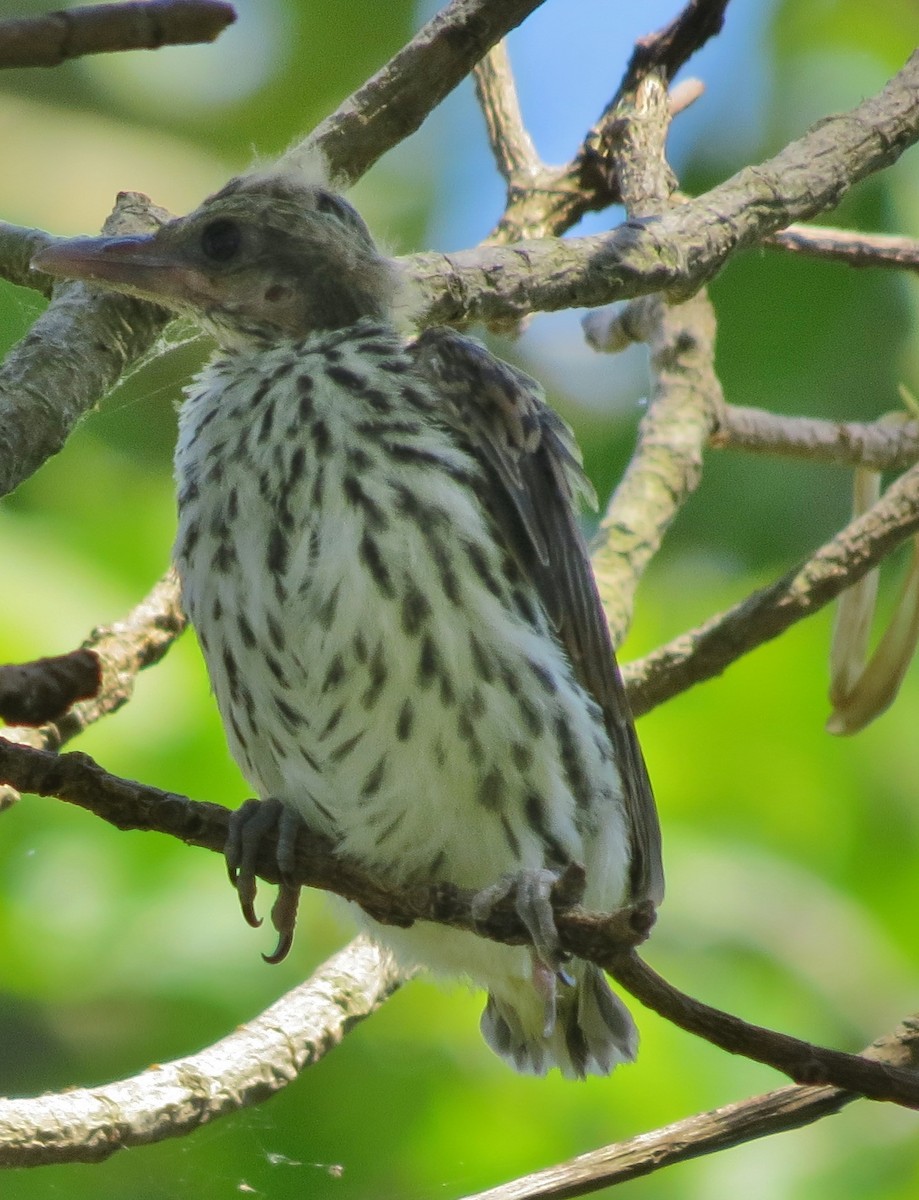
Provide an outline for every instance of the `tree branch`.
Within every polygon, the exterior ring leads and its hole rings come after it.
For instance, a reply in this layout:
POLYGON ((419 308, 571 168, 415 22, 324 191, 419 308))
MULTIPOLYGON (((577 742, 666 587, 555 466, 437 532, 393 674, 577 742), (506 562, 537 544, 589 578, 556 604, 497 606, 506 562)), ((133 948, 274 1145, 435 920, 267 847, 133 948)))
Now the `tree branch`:
POLYGON ((891 484, 879 502, 814 553, 809 559, 773 584, 752 594, 735 606, 624 668, 632 712, 639 716, 695 684, 721 674, 732 662, 779 634, 799 620, 819 610, 878 563, 919 528, 919 466, 915 466, 891 484))
POLYGON ((81 648, 63 655, 43 658, 23 664, 7 664, 0 666, 0 719, 7 722, 21 722, 28 726, 36 726, 59 719, 76 701, 96 696, 101 683, 101 671, 97 657, 91 651, 81 648))
MULTIPOLYGON (((830 1082, 873 1098, 919 1108, 919 1075, 873 1064, 856 1056, 829 1050, 753 1025, 687 997, 657 976, 635 956, 633 947, 645 939, 654 921, 653 906, 644 903, 609 914, 587 912, 577 905, 584 885, 583 868, 571 865, 552 891, 556 924, 562 948, 577 957, 597 963, 633 995, 681 1027, 733 1053, 741 1053, 791 1075, 797 1082, 830 1082)), ((57 755, 0 741, 0 778, 24 791, 53 796, 88 809, 120 829, 145 829, 167 833, 191 844, 221 852, 225 843, 230 811, 109 775, 84 754, 57 755)), ((531 938, 516 910, 514 895, 507 896, 484 922, 473 917, 474 892, 447 885, 397 887, 368 877, 360 866, 335 856, 328 840, 313 835, 301 840, 289 881, 330 890, 361 905, 376 920, 405 927, 417 920, 433 921, 509 944, 530 944, 531 938)), ((268 882, 279 882, 275 848, 266 837, 255 869, 268 882)))
POLYGON ((0 68, 54 67, 69 59, 97 53, 143 49, 158 49, 165 45, 211 42, 237 17, 232 6, 219 0, 143 0, 143 2, 92 5, 51 13, 44 16, 0 21, 0 68))
MULTIPOLYGON (((791 1085, 681 1120, 662 1128, 582 1154, 573 1159, 468 1197, 464 1200, 569 1200, 646 1175, 675 1164, 730 1148, 766 1136, 798 1128, 835 1113, 860 1096, 837 1087, 791 1085)), ((894 1033, 878 1039, 863 1053, 866 1059, 916 1069, 919 1046, 919 1022, 915 1015, 905 1020, 894 1033)))
POLYGON ((919 270, 919 240, 898 236, 864 233, 825 227, 793 225, 771 236, 765 243, 767 247, 792 253, 839 262, 852 267, 861 268, 874 267, 919 270))
MULTIPOLYGON (((623 639, 630 623, 637 583, 681 508, 701 480, 703 450, 707 446, 723 397, 714 368, 716 319, 704 289, 682 304, 671 303, 661 293, 639 299, 626 307, 630 337, 647 342, 650 354, 650 393, 647 411, 639 426, 636 449, 602 519, 592 559, 603 606, 616 644, 623 639)), ((657 75, 651 73, 638 84, 635 93, 624 95, 617 120, 621 128, 613 162, 630 219, 668 210, 676 182, 663 153, 670 119, 666 89, 657 75)), ((621 316, 594 311, 583 322, 588 342, 598 348, 618 348, 623 344, 621 316)))
MULTIPOLYGON (((11 743, 0 737, 0 781, 36 795, 53 796, 83 808, 122 830, 156 831, 222 855, 227 839, 230 811, 217 804, 201 802, 109 774, 84 753, 69 753, 61 755, 11 743)), ((485 922, 473 917, 474 892, 443 884, 399 888, 368 876, 362 866, 335 855, 331 840, 313 834, 299 842, 292 882, 331 891, 358 904, 379 922, 405 927, 417 920, 430 920, 513 944, 529 944, 531 939, 514 906, 513 895, 500 902, 485 922)), ((632 946, 646 938, 655 918, 649 905, 639 905, 610 914, 591 913, 577 906, 583 887, 583 870, 573 866, 559 879, 552 896, 559 909, 559 927, 579 957, 590 958, 609 945, 632 946)), ((257 874, 269 883, 280 883, 275 841, 267 835, 260 846, 257 874)))
MULTIPOLYGON (((172 569, 122 621, 94 630, 81 649, 90 653, 96 661, 100 682, 93 696, 74 705, 56 721, 36 728, 32 726, 7 727, 1 735, 6 741, 38 749, 56 750, 100 718, 117 710, 130 699, 138 671, 159 662, 186 626, 187 620, 181 608, 178 579, 172 569)), ((19 798, 13 789, 0 783, 0 813, 19 798)))
POLYGON ((252 1020, 201 1052, 149 1068, 136 1076, 95 1088, 80 1088, 28 1099, 0 1100, 0 1167, 27 1167, 59 1163, 103 1161, 121 1149, 183 1136, 230 1113, 263 1102, 290 1083, 342 1041, 352 1028, 382 1005, 403 981, 389 954, 361 936, 318 968, 310 978, 252 1020))
POLYGON ((741 450, 759 454, 772 454, 804 459, 814 462, 853 467, 861 466, 880 471, 902 471, 919 459, 919 421, 908 418, 906 413, 887 414, 870 423, 840 422, 815 418, 779 415, 760 409, 725 404, 720 410, 710 444, 713 448, 741 450))
POLYGON ((325 120, 305 140, 284 157, 292 161, 320 152, 329 165, 333 178, 350 186, 385 153, 416 130, 429 113, 467 76, 477 62, 512 29, 519 25, 544 0, 454 0, 434 16, 404 48, 325 120))
MULTIPOLYGON (((615 643, 620 644, 629 629, 638 582, 685 503, 701 482, 704 450, 709 443, 724 398, 714 366, 716 317, 705 289, 683 304, 671 304, 658 295, 635 300, 602 331, 607 337, 627 319, 632 322, 631 333, 648 344, 650 387, 647 409, 640 422, 635 450, 601 520, 591 556, 599 591, 615 643)), ((583 320, 588 341, 595 344, 607 317, 596 311, 583 320)))
POLYGON ((533 312, 580 306, 594 307, 621 299, 665 290, 673 300, 686 299, 717 274, 731 256, 792 223, 834 208, 853 184, 890 165, 919 137, 919 55, 918 51, 882 91, 847 113, 826 118, 767 162, 745 169, 699 198, 674 207, 657 219, 627 223, 609 234, 565 240, 525 241, 509 247, 491 245, 452 254, 424 253, 403 260, 420 287, 423 323, 462 324, 477 320, 514 320, 533 312))
MULTIPOLYGON (((24 338, 7 355, 0 367, 0 496, 10 492, 62 447, 76 424, 115 383, 126 368, 148 349, 171 316, 155 305, 110 293, 91 291, 81 283, 66 283, 55 289, 53 301, 24 338)), ((166 214, 135 193, 120 193, 114 211, 102 229, 105 234, 136 233, 158 228, 166 214)), ((28 231, 28 241, 34 244, 36 231, 28 231)), ((7 226, 4 239, 9 244, 12 234, 7 226)))
POLYGON ((18 286, 29 288, 50 299, 54 283, 50 276, 31 271, 30 262, 34 256, 54 240, 50 234, 42 230, 19 226, 0 221, 0 277, 18 286))
MULTIPOLYGON (((504 214, 487 240, 488 244, 503 244, 556 235, 568 230, 587 212, 602 209, 621 200, 621 194, 612 156, 619 135, 617 112, 624 97, 633 93, 641 79, 655 71, 668 83, 695 52, 720 31, 728 0, 690 0, 675 20, 662 29, 638 41, 619 87, 595 125, 589 130, 573 160, 561 167, 540 166, 537 186, 511 191, 504 214)), ((697 84, 680 87, 672 97, 671 116, 693 101, 700 92, 697 84)))
POLYGON ((539 174, 546 169, 539 157, 524 123, 506 44, 502 41, 495 45, 474 67, 474 78, 477 98, 485 119, 488 136, 498 169, 508 186, 508 201, 516 190, 537 188, 539 174))
POLYGON ((832 1084, 876 1100, 892 1102, 911 1108, 919 1108, 919 1072, 868 1060, 862 1056, 829 1049, 749 1023, 686 995, 658 975, 632 951, 612 955, 599 963, 628 993, 676 1025, 732 1054, 738 1054, 771 1067, 791 1077, 796 1083, 810 1085, 832 1084))
MULTIPOLYGON (((695 201, 674 207, 658 219, 628 223, 612 234, 561 241, 526 242, 510 248, 490 246, 451 255, 427 253, 403 260, 418 282, 424 323, 517 320, 533 311, 604 304, 612 300, 669 290, 671 299, 686 299, 718 272, 730 256, 801 217, 811 216, 835 205, 853 183, 890 164, 919 136, 919 51, 882 91, 847 114, 824 120, 768 162, 744 171, 695 201)), ((9 357, 0 377, 0 462, 0 494, 13 488, 60 446, 76 420, 152 340, 164 321, 162 312, 143 303, 114 296, 83 298, 81 285, 67 285, 59 300, 9 357), (87 337, 85 305, 91 327, 101 319, 109 326, 106 338, 87 337), (57 352, 49 356, 41 342, 49 337, 57 352), (5 419, 31 413, 28 421, 5 419)))

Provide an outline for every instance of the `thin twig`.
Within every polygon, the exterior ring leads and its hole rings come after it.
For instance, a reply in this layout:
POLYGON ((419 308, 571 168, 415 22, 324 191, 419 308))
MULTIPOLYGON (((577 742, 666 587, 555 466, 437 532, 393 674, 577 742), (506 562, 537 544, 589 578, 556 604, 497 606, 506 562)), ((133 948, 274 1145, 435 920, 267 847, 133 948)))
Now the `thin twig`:
POLYGON ((69 59, 98 53, 142 49, 156 50, 163 46, 211 42, 237 18, 232 6, 219 0, 145 0, 141 2, 94 5, 50 13, 46 15, 0 22, 0 68, 54 67, 69 59))
POLYGON ((681 992, 651 969, 634 951, 612 956, 599 964, 627 991, 645 1005, 686 1031, 702 1038, 729 1053, 741 1055, 780 1071, 799 1084, 816 1085, 832 1084, 876 1100, 892 1102, 911 1108, 919 1108, 919 1072, 869 1060, 859 1055, 824 1048, 794 1037, 748 1023, 740 1018, 710 1006, 681 992))
POLYGON ((852 267, 865 268, 874 267, 919 270, 919 240, 898 236, 864 233, 826 227, 793 225, 767 238, 764 244, 771 248, 839 262, 852 267))
MULTIPOLYGON (((618 136, 617 112, 623 97, 633 93, 640 79, 655 71, 669 83, 687 60, 721 29, 728 0, 691 0, 672 23, 637 42, 623 78, 612 99, 587 135, 574 158, 562 167, 547 167, 540 173, 539 187, 513 192, 503 216, 487 240, 490 244, 506 244, 528 239, 557 235, 572 227, 586 212, 601 210, 621 200, 619 182, 611 158, 618 136)), ((701 91, 697 82, 681 85, 671 101, 671 116, 694 101, 701 91)))
POLYGON ((99 1087, 82 1088, 26 1099, 0 1100, 0 1167, 29 1167, 56 1163, 99 1162, 128 1147, 150 1144, 187 1134, 233 1112, 258 1104, 280 1091, 342 1041, 348 1032, 382 1005, 398 987, 402 978, 388 953, 361 936, 318 968, 309 980, 301 984, 255 1018, 199 1053, 147 1068, 138 1075, 99 1087))
MULTIPOLYGON (((594 1150, 565 1162, 468 1197, 463 1200, 569 1200, 649 1174, 669 1166, 723 1150, 760 1138, 802 1127, 837 1111, 860 1096, 836 1087, 791 1085, 684 1119, 659 1129, 594 1150)), ((919 1038, 919 1022, 915 1015, 905 1020, 893 1034, 877 1039, 863 1054, 868 1059, 916 1069, 919 1038)))
POLYGON ((816 418, 780 415, 759 409, 725 404, 719 411, 717 424, 710 443, 713 448, 786 456, 816 462, 850 467, 861 466, 880 471, 902 471, 919 459, 919 421, 904 418, 895 421, 886 415, 872 422, 840 422, 816 418))
POLYGON ((730 664, 805 617, 812 615, 862 576, 919 529, 919 466, 914 466, 890 485, 882 499, 863 516, 853 521, 802 564, 771 585, 752 594, 725 613, 720 614, 624 668, 631 708, 639 716, 692 686, 722 673, 730 664))

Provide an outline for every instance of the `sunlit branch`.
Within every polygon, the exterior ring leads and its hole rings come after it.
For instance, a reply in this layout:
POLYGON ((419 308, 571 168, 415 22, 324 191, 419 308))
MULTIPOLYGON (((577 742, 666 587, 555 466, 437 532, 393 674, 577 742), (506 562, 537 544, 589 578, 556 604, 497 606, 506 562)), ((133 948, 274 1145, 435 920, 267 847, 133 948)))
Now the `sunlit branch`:
POLYGON ((535 186, 541 171, 546 169, 539 157, 524 123, 506 45, 503 41, 492 48, 475 67, 474 74, 477 98, 485 119, 489 140, 498 169, 508 185, 509 198, 515 189, 535 186))
POLYGON ((483 55, 538 7, 543 0, 503 0, 498 5, 491 0, 454 0, 434 16, 400 52, 328 117, 300 145, 289 152, 293 161, 318 149, 328 163, 333 177, 349 185, 367 171, 381 156, 416 130, 430 112, 465 78, 483 55))
POLYGON ((768 247, 789 252, 839 262, 852 267, 882 267, 898 269, 919 270, 919 240, 898 236, 875 234, 823 227, 793 225, 771 236, 765 243, 768 247))
POLYGON ((231 1034, 198 1053, 147 1068, 138 1075, 98 1087, 80 1088, 23 1099, 0 1099, 0 1167, 24 1167, 73 1162, 99 1162, 124 1149, 182 1136, 231 1113, 260 1103, 281 1090, 338 1045, 358 1023, 374 1012, 398 987, 402 979, 389 954, 361 936, 318 968, 311 977, 248 1023, 236 1027, 231 1034))

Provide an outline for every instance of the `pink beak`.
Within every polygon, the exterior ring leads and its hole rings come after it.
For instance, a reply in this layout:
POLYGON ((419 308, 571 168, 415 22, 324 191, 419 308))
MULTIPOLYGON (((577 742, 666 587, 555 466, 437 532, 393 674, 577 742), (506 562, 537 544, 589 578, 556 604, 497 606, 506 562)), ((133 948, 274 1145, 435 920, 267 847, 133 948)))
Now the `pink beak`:
POLYGON ((38 252, 31 261, 31 268, 57 277, 101 284, 114 290, 175 306, 182 303, 205 302, 212 297, 206 278, 199 272, 164 252, 154 234, 116 237, 82 237, 57 241, 38 252))

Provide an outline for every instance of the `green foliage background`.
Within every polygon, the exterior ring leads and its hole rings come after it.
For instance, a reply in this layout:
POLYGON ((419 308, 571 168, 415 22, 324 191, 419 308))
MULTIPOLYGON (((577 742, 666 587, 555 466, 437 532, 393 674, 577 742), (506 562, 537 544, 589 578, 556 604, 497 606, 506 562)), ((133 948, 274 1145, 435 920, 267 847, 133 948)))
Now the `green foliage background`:
MULTIPOLYGON (((893 710, 856 739, 832 740, 823 731, 830 614, 823 613, 640 722, 663 817, 670 892, 646 957, 682 988, 751 1019, 825 1043, 856 1050, 917 1006, 919 965, 914 928, 919 838, 915 671, 893 710)), ((0 1185, 3 1196, 214 1200, 237 1195, 388 1200, 455 1196, 784 1082, 760 1067, 728 1057, 639 1012, 644 1045, 637 1065, 583 1085, 518 1078, 488 1053, 476 1032, 481 998, 416 981, 276 1100, 177 1142, 122 1153, 103 1165, 11 1172, 0 1185)), ((163 838, 119 833, 61 803, 29 797, 0 819, 0 1093, 14 1095, 100 1083, 204 1046, 257 1013, 351 935, 325 897, 308 898, 294 955, 274 969, 258 957, 270 939, 243 926, 218 860, 163 838)), ((403 43, 421 19, 408 0, 279 1, 261 8, 258 45, 247 36, 217 74, 261 70, 257 86, 202 105, 183 100, 182 74, 207 70, 209 50, 167 50, 175 83, 149 76, 149 55, 88 60, 57 70, 0 75, 6 168, 0 177, 0 216, 69 233, 98 228, 118 188, 144 189, 175 211, 185 211, 251 158, 274 153, 320 118, 403 43)), ((86 421, 62 452, 0 508, 0 661, 70 650, 94 625, 118 619, 160 574, 168 556, 174 515, 169 465, 178 388, 207 350, 191 344, 151 359, 86 421)), ((900 381, 919 394, 915 284, 899 274, 848 271, 762 251, 737 260, 711 288, 720 321, 718 364, 728 401, 845 419, 869 418, 896 407, 900 381)), ((641 653, 780 574, 845 520, 851 480, 845 471, 711 452, 702 489, 688 506, 643 585, 625 659, 641 653)), ((695 192, 775 150, 824 113, 856 103, 903 64, 919 28, 912 0, 737 2, 728 22, 757 7, 764 33, 756 55, 766 83, 747 139, 700 137, 680 165, 684 187, 695 192)), ((910 1113, 862 1102, 816 1127, 695 1162, 623 1187, 624 1197, 911 1200, 919 1186, 919 1145, 910 1113)), ((135 702, 79 742, 110 770, 195 796, 236 804, 247 792, 226 751, 196 647, 189 636, 140 681, 135 702)), ((378 166, 356 191, 364 213, 396 250, 424 248, 446 200, 454 139, 485 139, 468 87, 443 117, 378 166)), ((588 405, 559 386, 538 350, 555 328, 542 317, 516 354, 542 375, 580 436, 601 495, 608 492, 630 451, 643 388, 641 358, 588 364, 616 402, 588 405)), ((829 220, 861 228, 916 233, 916 152, 893 170, 859 188, 829 220)), ((31 293, 0 284, 1 348, 21 337, 41 305, 31 293)), ((48 7, 1 0, 4 17, 48 7)), ((622 63, 611 61, 605 90, 613 91, 622 63)), ((591 35, 572 18, 572 45, 591 35)), ((499 195, 491 173, 481 179, 483 194, 499 195)), ((586 363, 590 353, 575 343, 565 352, 586 363)), ((482 211, 480 236, 498 211, 482 211)))

